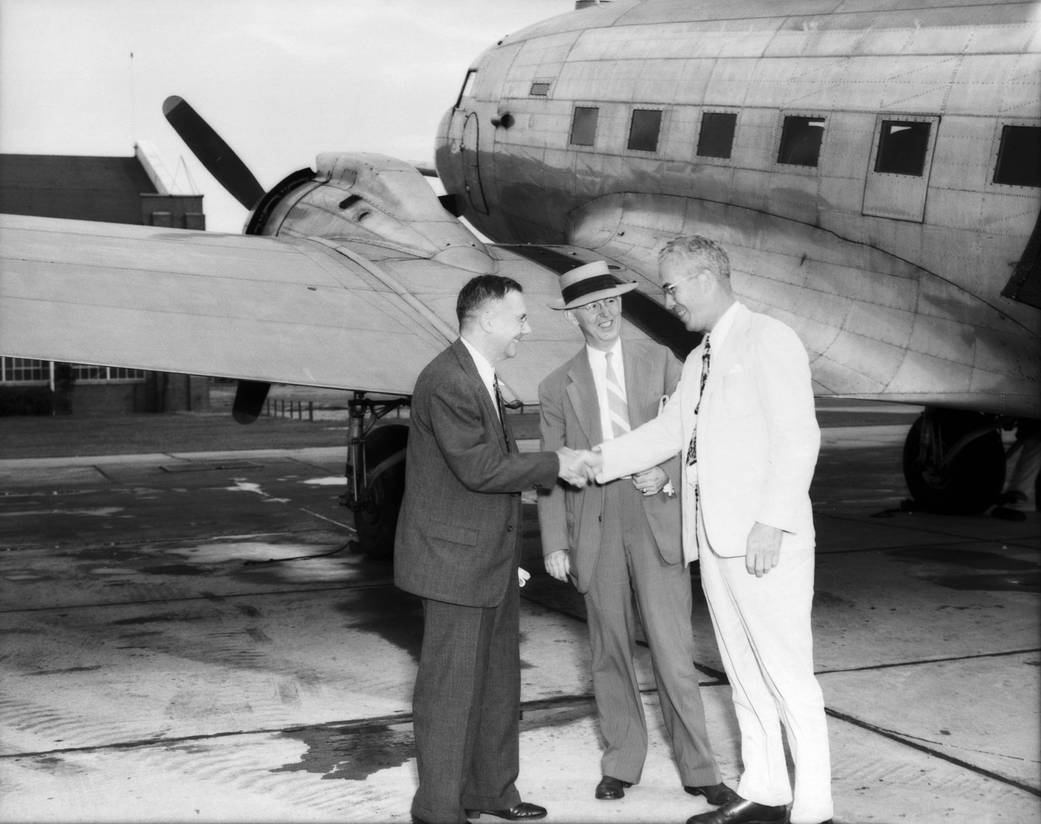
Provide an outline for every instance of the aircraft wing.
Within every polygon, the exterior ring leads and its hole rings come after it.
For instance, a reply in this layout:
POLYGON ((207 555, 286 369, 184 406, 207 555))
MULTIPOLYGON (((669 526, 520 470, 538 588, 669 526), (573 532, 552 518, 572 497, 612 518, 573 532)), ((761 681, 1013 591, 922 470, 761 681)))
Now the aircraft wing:
MULTIPOLYGON (((477 272, 418 255, 364 256, 343 241, 286 236, 236 235, 97 222, 0 215, 0 351, 2 355, 408 395, 421 368, 459 334, 454 310, 458 290, 477 272)), ((515 359, 504 364, 503 377, 514 400, 536 403, 538 381, 581 345, 576 329, 546 305, 560 296, 556 273, 505 248, 487 247, 486 267, 523 284, 534 332, 515 359)))

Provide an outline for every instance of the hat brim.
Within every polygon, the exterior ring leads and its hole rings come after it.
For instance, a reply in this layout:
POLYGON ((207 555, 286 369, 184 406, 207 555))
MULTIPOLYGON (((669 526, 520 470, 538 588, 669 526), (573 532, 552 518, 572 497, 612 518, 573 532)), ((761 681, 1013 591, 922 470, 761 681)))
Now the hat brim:
POLYGON ((618 297, 636 289, 639 284, 634 281, 627 283, 621 283, 617 286, 588 293, 567 303, 561 298, 547 305, 549 308, 557 311, 572 310, 589 303, 611 297, 618 297))

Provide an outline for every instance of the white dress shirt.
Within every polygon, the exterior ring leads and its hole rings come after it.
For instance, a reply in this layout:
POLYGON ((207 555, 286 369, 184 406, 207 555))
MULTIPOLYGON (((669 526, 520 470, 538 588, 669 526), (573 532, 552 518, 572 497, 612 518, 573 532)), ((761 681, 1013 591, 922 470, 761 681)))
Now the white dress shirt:
POLYGON ((622 395, 627 400, 625 385, 625 375, 622 351, 621 340, 617 339, 610 350, 604 351, 586 345, 587 356, 591 368, 597 393, 602 439, 606 440, 614 438, 610 414, 610 407, 607 394, 606 361, 605 356, 609 351, 612 355, 612 367, 619 384, 622 395))

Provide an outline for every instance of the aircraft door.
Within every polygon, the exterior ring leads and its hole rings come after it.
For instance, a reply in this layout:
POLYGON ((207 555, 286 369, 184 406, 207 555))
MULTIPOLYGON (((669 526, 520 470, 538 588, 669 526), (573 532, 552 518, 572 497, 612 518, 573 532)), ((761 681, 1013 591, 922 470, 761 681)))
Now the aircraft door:
POLYGON ((464 124, 461 145, 461 151, 463 164, 464 184, 471 207, 480 214, 488 214, 488 209, 481 182, 480 165, 479 120, 476 112, 470 112, 464 124))
POLYGON ((872 156, 865 186, 862 210, 864 215, 918 222, 923 222, 934 147, 939 117, 931 116, 883 114, 877 116, 872 156))

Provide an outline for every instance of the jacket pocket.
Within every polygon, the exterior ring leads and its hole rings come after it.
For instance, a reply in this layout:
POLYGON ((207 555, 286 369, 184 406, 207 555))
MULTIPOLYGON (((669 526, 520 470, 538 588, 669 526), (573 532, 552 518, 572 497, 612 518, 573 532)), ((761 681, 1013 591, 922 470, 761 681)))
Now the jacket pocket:
POLYGON ((470 546, 476 546, 478 538, 478 531, 469 527, 430 520, 427 526, 427 531, 430 538, 453 543, 470 546))

